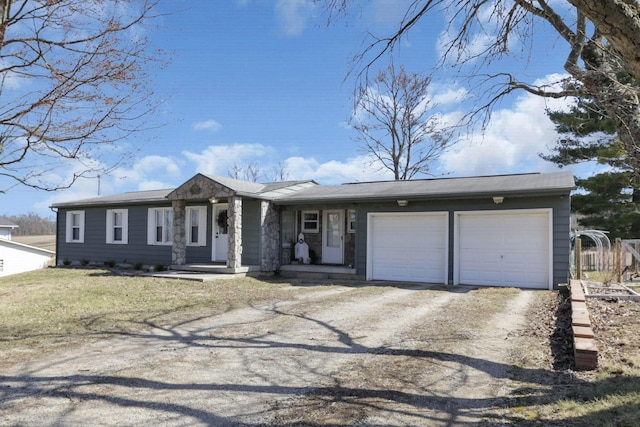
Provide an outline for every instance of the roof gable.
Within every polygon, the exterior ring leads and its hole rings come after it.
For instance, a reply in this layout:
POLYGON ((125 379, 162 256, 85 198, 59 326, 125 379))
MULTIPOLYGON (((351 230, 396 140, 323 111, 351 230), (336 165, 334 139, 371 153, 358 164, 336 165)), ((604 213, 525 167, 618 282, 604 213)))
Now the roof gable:
POLYGON ((223 180, 216 177, 212 177, 199 173, 169 193, 166 197, 170 200, 187 200, 206 199, 224 197, 231 197, 237 193, 237 185, 234 185, 236 180, 223 180))
POLYGON ((18 228, 19 226, 15 223, 11 221, 5 216, 0 215, 0 227, 3 228, 18 228))
POLYGON ((190 179, 170 193, 167 197, 171 200, 186 200, 220 198, 225 198, 235 196, 241 196, 257 198, 269 200, 299 191, 318 184, 311 180, 303 181, 288 181, 265 183, 259 183, 218 176, 211 176, 199 173, 190 179))

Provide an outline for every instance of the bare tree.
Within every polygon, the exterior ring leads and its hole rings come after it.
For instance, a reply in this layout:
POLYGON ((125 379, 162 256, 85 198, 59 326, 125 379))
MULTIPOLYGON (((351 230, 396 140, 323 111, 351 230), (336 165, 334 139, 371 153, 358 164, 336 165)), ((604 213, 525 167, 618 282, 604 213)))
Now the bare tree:
POLYGON ((273 166, 273 171, 272 180, 275 181, 286 181, 290 179, 290 172, 287 168, 284 162, 280 161, 279 160, 278 164, 273 166))
POLYGON ((50 191, 70 186, 80 177, 101 174, 116 165, 107 163, 106 158, 117 151, 121 160, 129 154, 119 143, 134 132, 153 126, 147 117, 156 105, 146 76, 152 65, 159 65, 160 52, 149 52, 145 25, 154 15, 155 0, 0 0, 0 179, 0 194, 19 184, 50 191))
POLYGON ((381 70, 376 77, 358 89, 355 110, 350 122, 352 127, 358 132, 357 140, 364 151, 373 155, 381 168, 393 172, 395 180, 405 180, 413 178, 417 174, 431 175, 431 166, 449 146, 451 139, 449 134, 441 128, 437 115, 430 115, 435 106, 429 101, 428 90, 431 78, 417 74, 407 74, 402 66, 397 71, 392 63, 386 70, 381 70))
MULTIPOLYGON (((396 31, 387 36, 373 38, 365 47, 357 61, 362 66, 360 76, 365 75, 369 67, 384 55, 393 53, 404 36, 419 23, 443 13, 448 23, 444 29, 447 39, 440 65, 447 68, 450 75, 457 68, 459 75, 466 75, 469 83, 475 82, 480 98, 477 105, 467 117, 473 123, 482 112, 485 126, 488 114, 499 100, 518 89, 540 96, 554 98, 573 97, 596 99, 613 122, 623 147, 629 156, 636 161, 633 167, 636 175, 640 177, 640 88, 640 2, 636 0, 568 0, 564 3, 546 0, 413 0, 409 6, 396 31), (494 62, 512 54, 511 41, 517 41, 520 46, 535 39, 548 31, 554 31, 566 45, 567 53, 563 66, 571 77, 559 85, 536 86, 519 80, 514 74, 489 71, 494 62), (484 44, 478 45, 477 40, 483 40, 484 44)), ((317 0, 325 4, 330 13, 330 20, 338 14, 348 14, 356 2, 348 0, 317 0)))
POLYGON ((254 182, 258 182, 260 175, 260 169, 257 163, 252 163, 240 164, 234 163, 228 171, 228 176, 232 178, 237 179, 254 182))

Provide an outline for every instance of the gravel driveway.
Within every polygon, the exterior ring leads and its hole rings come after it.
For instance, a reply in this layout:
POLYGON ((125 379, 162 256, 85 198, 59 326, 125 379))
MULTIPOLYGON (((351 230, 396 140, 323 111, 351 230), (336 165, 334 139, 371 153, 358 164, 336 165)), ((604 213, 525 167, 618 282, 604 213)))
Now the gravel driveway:
POLYGON ((139 426, 230 425, 385 425, 460 425, 482 421, 498 405, 508 383, 510 333, 523 325, 526 308, 536 295, 535 291, 495 290, 419 285, 413 286, 343 286, 291 287, 290 298, 272 305, 242 308, 166 328, 154 327, 146 333, 101 341, 75 349, 43 356, 40 360, 16 365, 0 374, 0 425, 14 426, 33 425, 131 425, 139 426))

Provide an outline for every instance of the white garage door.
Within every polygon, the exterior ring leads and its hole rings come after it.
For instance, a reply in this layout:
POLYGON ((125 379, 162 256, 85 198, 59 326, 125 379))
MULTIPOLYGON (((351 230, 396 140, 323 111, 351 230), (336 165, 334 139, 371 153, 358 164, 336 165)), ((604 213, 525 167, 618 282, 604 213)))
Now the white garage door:
POLYGON ((445 284, 447 275, 448 229, 448 213, 444 212, 434 213, 382 213, 368 214, 367 272, 367 280, 413 281, 445 284))
POLYGON ((539 288, 549 288, 551 277, 551 210, 525 210, 478 212, 456 212, 455 272, 454 283, 458 284, 539 288))

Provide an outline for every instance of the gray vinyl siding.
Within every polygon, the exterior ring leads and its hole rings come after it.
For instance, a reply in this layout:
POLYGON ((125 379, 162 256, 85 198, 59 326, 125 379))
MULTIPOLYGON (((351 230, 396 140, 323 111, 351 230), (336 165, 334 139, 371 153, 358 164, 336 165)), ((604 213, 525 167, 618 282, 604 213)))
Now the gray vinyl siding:
MULTIPOLYGON (((93 264, 101 264, 109 261, 132 264, 140 262, 146 265, 170 265, 172 260, 172 245, 147 245, 148 221, 148 208, 170 207, 170 204, 156 203, 152 205, 93 207, 75 207, 71 209, 59 209, 57 225, 58 237, 57 257, 59 265, 66 259, 76 263, 86 259, 93 264), (107 209, 128 209, 128 244, 106 244, 106 213, 107 209), (66 215, 67 211, 85 211, 85 230, 84 243, 66 243, 66 215)), ((260 265, 260 202, 256 200, 243 199, 243 264, 260 265)), ((193 202, 186 206, 207 206, 206 234, 206 246, 186 246, 186 260, 188 264, 212 262, 212 207, 209 203, 193 202)))
POLYGON ((243 198, 242 219, 242 265, 260 265, 261 253, 261 225, 260 221, 261 203, 259 200, 243 198))
POLYGON ((147 245, 147 235, 148 207, 167 207, 171 205, 159 205, 145 206, 122 206, 75 208, 69 210, 85 212, 85 226, 84 243, 66 243, 66 209, 60 209, 58 215, 58 252, 57 257, 59 265, 66 259, 75 262, 86 260, 92 263, 103 263, 109 261, 132 264, 139 262, 148 265, 161 264, 167 266, 171 264, 171 245, 147 245), (128 244, 106 244, 106 213, 107 209, 128 209, 128 244))
POLYGON ((569 279, 571 245, 570 204, 570 197, 568 195, 556 203, 553 213, 553 240, 554 244, 553 249, 553 281, 554 287, 563 283, 568 283, 569 279))
POLYGON ((570 199, 568 194, 560 196, 532 197, 507 197, 502 204, 496 206, 490 198, 449 201, 411 201, 407 207, 400 207, 395 203, 365 203, 357 205, 356 256, 356 267, 358 275, 366 275, 367 253, 367 214, 371 212, 449 212, 449 269, 448 273, 449 283, 453 283, 454 269, 454 223, 454 213, 458 211, 529 209, 551 208, 553 212, 553 286, 563 283, 567 283, 569 270, 570 244, 570 199))

